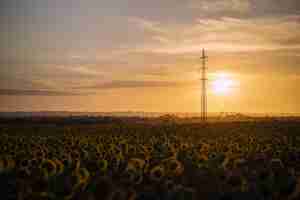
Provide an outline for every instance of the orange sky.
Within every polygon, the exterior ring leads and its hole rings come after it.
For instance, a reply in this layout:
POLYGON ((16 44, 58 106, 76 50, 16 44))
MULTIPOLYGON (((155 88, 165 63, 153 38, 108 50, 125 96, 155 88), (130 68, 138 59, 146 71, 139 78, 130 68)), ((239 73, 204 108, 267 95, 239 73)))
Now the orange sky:
POLYGON ((199 75, 201 49, 205 48, 209 57, 208 62, 208 112, 286 113, 300 113, 300 95, 298 87, 300 83, 300 5, 298 0, 226 0, 150 1, 137 0, 115 1, 72 1, 72 5, 67 1, 27 1, 5 0, 1 2, 2 16, 0 20, 7 30, 0 33, 1 46, 0 63, 0 111, 29 111, 52 110, 87 111, 134 111, 169 112, 200 112, 200 87, 199 75), (227 84, 226 92, 219 92, 225 88, 221 83, 227 84), (225 82, 219 75, 227 74, 225 82))

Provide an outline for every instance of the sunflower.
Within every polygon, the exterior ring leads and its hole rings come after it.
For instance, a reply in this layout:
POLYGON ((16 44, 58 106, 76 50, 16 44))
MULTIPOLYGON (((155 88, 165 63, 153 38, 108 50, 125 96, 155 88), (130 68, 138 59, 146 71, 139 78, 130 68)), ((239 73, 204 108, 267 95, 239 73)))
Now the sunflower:
POLYGON ((183 173, 184 169, 184 168, 183 164, 179 161, 175 159, 171 158, 172 159, 167 159, 163 161, 164 166, 166 170, 166 173, 171 176, 179 176, 183 173))
POLYGON ((131 145, 130 147, 129 145, 128 151, 128 155, 135 155, 136 153, 136 148, 135 147, 131 145))
POLYGON ((56 163, 53 161, 49 159, 46 160, 45 159, 41 165, 41 168, 44 172, 47 177, 50 177, 55 175, 56 173, 56 163))
POLYGON ((230 165, 231 160, 230 157, 226 156, 225 157, 221 165, 223 169, 225 169, 226 170, 230 165))
POLYGON ((102 172, 106 172, 108 168, 108 161, 104 159, 102 159, 98 161, 99 170, 102 172))
POLYGON ((22 160, 18 162, 18 167, 28 167, 30 164, 30 160, 26 159, 22 159, 22 160))
POLYGON ((2 162, 5 170, 8 171, 9 171, 13 170, 16 166, 15 160, 11 158, 13 157, 10 156, 6 156, 2 158, 2 162))
POLYGON ((79 159, 73 159, 75 160, 71 160, 70 166, 70 170, 75 171, 79 169, 81 165, 81 163, 79 159))
POLYGON ((195 161, 195 166, 196 164, 197 168, 201 169, 204 168, 205 168, 209 165, 207 164, 208 158, 205 156, 202 156, 198 157, 195 161))
POLYGON ((89 158, 89 152, 85 150, 81 150, 80 154, 80 158, 84 160, 88 160, 89 158))
POLYGON ((209 151, 210 147, 211 146, 207 143, 202 143, 201 146, 200 150, 201 154, 202 152, 206 152, 205 153, 209 151))
POLYGON ((62 162, 59 160, 55 158, 53 161, 55 162, 56 166, 57 174, 62 174, 64 171, 64 166, 63 162, 62 162))
POLYGON ((90 177, 90 175, 89 171, 85 168, 81 168, 77 170, 76 171, 75 173, 78 178, 79 176, 79 182, 85 184, 87 183, 90 177))
POLYGON ((163 166, 162 165, 158 165, 154 167, 150 170, 150 179, 156 182, 160 182, 165 175, 165 171, 163 166))
POLYGON ((142 147, 144 152, 147 154, 149 154, 153 151, 153 147, 148 145, 143 145, 142 147))
POLYGON ((145 165, 145 160, 144 160, 137 158, 133 158, 129 160, 128 163, 127 168, 131 168, 129 169, 133 168, 138 171, 143 170, 143 169, 145 165))
POLYGON ((245 166, 247 166, 247 161, 244 159, 243 158, 239 159, 234 160, 234 162, 233 163, 235 168, 241 168, 245 166))

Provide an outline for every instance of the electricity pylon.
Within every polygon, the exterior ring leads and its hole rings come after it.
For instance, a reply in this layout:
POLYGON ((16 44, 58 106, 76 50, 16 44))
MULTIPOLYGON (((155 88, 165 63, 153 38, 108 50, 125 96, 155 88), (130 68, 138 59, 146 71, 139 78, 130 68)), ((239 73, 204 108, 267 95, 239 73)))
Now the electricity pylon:
POLYGON ((207 120, 207 93, 206 84, 207 80, 206 73, 206 62, 208 57, 205 55, 205 51, 206 50, 202 49, 202 55, 201 60, 202 58, 201 76, 202 87, 201 94, 201 118, 202 122, 206 122, 207 120))

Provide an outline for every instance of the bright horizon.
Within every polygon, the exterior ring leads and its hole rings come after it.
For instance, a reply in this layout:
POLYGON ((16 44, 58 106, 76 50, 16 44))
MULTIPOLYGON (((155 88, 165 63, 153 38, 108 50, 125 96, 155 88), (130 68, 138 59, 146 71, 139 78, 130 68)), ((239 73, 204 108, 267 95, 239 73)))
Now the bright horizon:
POLYGON ((212 0, 162 1, 126 0, 121 2, 116 0, 106 1, 57 0, 50 1, 42 0, 19 1, 15 0, 4 0, 1 4, 1 22, 4 31, 0 33, 0 64, 0 112, 27 111, 52 111, 115 112, 126 111, 180 113, 201 113, 201 83, 200 79, 201 51, 205 47, 208 58, 208 90, 208 113, 232 112, 237 113, 286 114, 300 114, 300 108, 300 4, 298 0, 212 0))

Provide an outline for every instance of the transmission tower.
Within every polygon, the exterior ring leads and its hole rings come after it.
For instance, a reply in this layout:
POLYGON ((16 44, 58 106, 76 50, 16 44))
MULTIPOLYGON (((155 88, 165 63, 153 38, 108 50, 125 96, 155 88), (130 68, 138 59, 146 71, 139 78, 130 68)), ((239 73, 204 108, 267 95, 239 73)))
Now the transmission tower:
POLYGON ((202 59, 201 76, 202 87, 201 94, 201 118, 202 122, 206 122, 207 120, 207 97, 206 84, 207 80, 206 73, 206 62, 208 57, 205 55, 205 51, 206 50, 202 49, 202 54, 201 61, 202 59))

